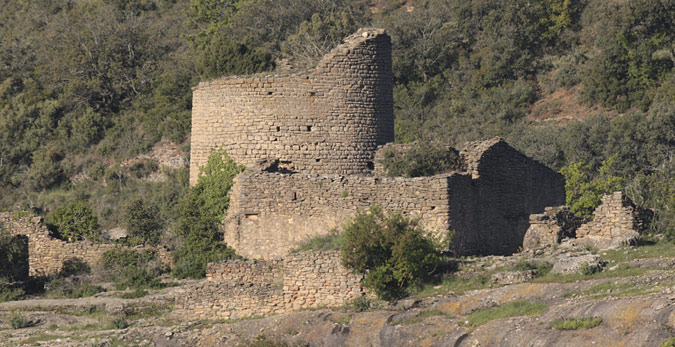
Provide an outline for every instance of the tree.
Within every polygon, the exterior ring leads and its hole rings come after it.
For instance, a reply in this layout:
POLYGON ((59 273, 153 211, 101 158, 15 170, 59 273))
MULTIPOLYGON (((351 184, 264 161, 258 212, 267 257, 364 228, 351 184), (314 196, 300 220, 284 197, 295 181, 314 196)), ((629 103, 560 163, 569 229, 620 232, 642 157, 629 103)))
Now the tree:
POLYGON ((425 231, 420 228, 418 220, 406 218, 399 213, 385 214, 381 207, 373 206, 366 212, 359 212, 345 227, 345 241, 342 246, 341 253, 341 260, 343 265, 356 272, 365 275, 364 285, 372 290, 380 297, 386 300, 392 300, 405 296, 407 288, 429 278, 440 263, 440 254, 433 242, 425 237, 425 231))
POLYGON ((156 245, 160 242, 162 227, 162 225, 159 219, 159 211, 157 207, 138 197, 130 202, 125 209, 126 224, 129 236, 133 239, 138 239, 143 243, 147 243, 152 245, 156 245))
POLYGON ((71 203, 67 205, 56 209, 47 217, 46 224, 54 236, 63 240, 71 242, 81 240, 98 241, 100 233, 100 228, 97 217, 94 213, 89 204, 85 201, 81 201, 71 203))
POLYGON ((233 250, 223 243, 219 231, 219 227, 227 212, 229 205, 228 193, 234 183, 233 179, 239 173, 244 170, 243 166, 237 165, 223 149, 212 151, 208 159, 207 165, 201 169, 198 184, 191 188, 181 202, 179 209, 179 218, 176 223, 176 234, 181 240, 182 244, 174 253, 174 276, 181 278, 191 277, 196 278, 204 277, 207 263, 231 258, 236 256, 233 250))
POLYGON ((612 156, 603 162, 597 177, 594 177, 589 166, 582 162, 572 163, 560 171, 565 178, 566 202, 570 209, 576 216, 584 218, 592 218, 594 209, 600 204, 603 195, 617 191, 622 189, 625 181, 623 177, 614 176, 611 172, 616 156, 612 156))

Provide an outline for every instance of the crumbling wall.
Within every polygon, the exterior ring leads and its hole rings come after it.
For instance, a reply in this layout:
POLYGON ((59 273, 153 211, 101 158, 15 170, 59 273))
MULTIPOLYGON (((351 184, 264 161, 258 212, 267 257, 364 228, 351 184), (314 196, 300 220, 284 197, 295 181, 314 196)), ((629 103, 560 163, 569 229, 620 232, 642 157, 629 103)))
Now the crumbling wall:
POLYGON ((289 255, 285 259, 246 261, 238 260, 210 264, 207 268, 207 280, 184 287, 177 297, 173 312, 176 316, 186 319, 235 319, 253 316, 275 314, 323 306, 335 307, 363 295, 364 291, 360 284, 362 276, 351 273, 339 263, 339 253, 335 251, 314 251, 289 255))
POLYGON ((530 215, 529 221, 530 225, 524 237, 523 246, 523 250, 531 250, 547 246, 558 245, 563 238, 572 238, 576 237, 576 230, 585 220, 575 217, 567 206, 557 206, 555 207, 547 207, 543 213, 530 215))
POLYGON ((596 208, 593 214, 593 220, 579 227, 576 232, 576 236, 579 242, 597 249, 604 249, 611 248, 633 244, 639 239, 640 233, 646 226, 648 218, 645 212, 637 208, 630 199, 621 192, 617 192, 603 196, 601 204, 596 208))
POLYGON ((290 170, 326 174, 364 174, 373 169, 373 156, 377 146, 393 141, 393 93, 390 37, 381 29, 363 29, 345 39, 344 43, 325 56, 314 70, 305 73, 246 77, 230 77, 200 83, 193 93, 190 183, 196 184, 200 166, 205 164, 211 150, 222 146, 240 165, 251 166, 259 159, 270 158, 277 159, 290 170))
POLYGON ((544 165, 524 155, 508 145, 503 139, 497 137, 489 140, 468 143, 460 154, 465 160, 467 169, 473 179, 472 186, 475 205, 471 209, 473 220, 471 237, 481 240, 470 244, 478 246, 463 250, 467 254, 496 254, 507 255, 516 252, 522 245, 525 233, 529 226, 529 214, 544 212, 546 206, 556 206, 564 204, 565 191, 563 177, 544 165))
POLYGON ((366 209, 373 204, 378 204, 389 211, 400 211, 409 216, 421 218, 422 226, 440 239, 446 238, 450 227, 450 189, 453 181, 460 180, 470 186, 470 177, 461 174, 415 178, 320 176, 308 174, 286 174, 265 172, 251 169, 237 176, 230 197, 231 203, 225 223, 225 242, 246 257, 267 259, 282 256, 288 251, 312 236, 327 233, 333 228, 340 227, 358 211, 366 209))
MULTIPOLYGON (((70 243, 53 238, 46 227, 41 223, 41 218, 33 215, 21 216, 6 212, 0 212, 0 221, 11 234, 27 237, 28 241, 28 272, 30 276, 41 276, 57 274, 61 269, 64 261, 74 258, 78 258, 92 265, 97 263, 105 252, 121 246, 113 244, 98 244, 87 241, 82 241, 70 243)), ((156 250, 160 261, 165 264, 171 264, 171 256, 167 251, 161 248, 151 248, 156 250)))

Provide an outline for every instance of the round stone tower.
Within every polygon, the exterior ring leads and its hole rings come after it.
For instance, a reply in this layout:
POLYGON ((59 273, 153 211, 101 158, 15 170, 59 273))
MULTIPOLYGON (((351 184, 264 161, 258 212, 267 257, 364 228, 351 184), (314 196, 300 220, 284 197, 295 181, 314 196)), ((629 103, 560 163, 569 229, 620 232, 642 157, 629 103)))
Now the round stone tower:
POLYGON ((360 29, 323 58, 314 70, 301 73, 224 78, 199 84, 194 90, 193 98, 190 179, 191 184, 197 183, 199 167, 206 164, 210 150, 223 147, 234 160, 246 166, 254 165, 260 159, 278 160, 281 167, 291 171, 333 175, 369 174, 373 168, 374 154, 377 146, 394 140, 393 98, 391 44, 389 36, 382 29, 360 29))

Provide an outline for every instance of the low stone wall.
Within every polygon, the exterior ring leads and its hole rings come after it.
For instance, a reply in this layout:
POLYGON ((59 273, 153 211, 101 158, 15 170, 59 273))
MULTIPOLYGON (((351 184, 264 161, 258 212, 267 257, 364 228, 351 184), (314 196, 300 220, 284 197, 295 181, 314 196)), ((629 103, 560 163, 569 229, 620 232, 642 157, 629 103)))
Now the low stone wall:
POLYGON ((587 221, 575 217, 569 210, 568 206, 547 207, 544 213, 530 215, 530 226, 524 238, 523 246, 524 250, 532 250, 546 246, 559 244, 563 238, 576 238, 576 244, 588 246, 597 249, 605 249, 634 244, 639 238, 641 233, 648 225, 652 215, 650 211, 637 208, 628 197, 621 192, 614 193, 603 196, 601 205, 596 208, 593 214, 593 220, 587 221))
POLYGON ((334 307, 365 294, 361 284, 362 276, 351 273, 340 264, 338 251, 312 251, 289 255, 286 259, 246 261, 239 260, 209 264, 207 271, 207 281, 202 281, 185 287, 177 297, 174 309, 174 315, 186 319, 235 319, 254 316, 274 314, 324 306, 334 307))
POLYGON ((630 199, 621 192, 617 192, 603 196, 601 205, 596 208, 593 214, 595 219, 579 227, 576 233, 577 239, 582 243, 597 249, 604 249, 611 248, 633 244, 639 239, 641 231, 645 228, 648 221, 647 213, 637 208, 630 199))
MULTIPOLYGON (((46 227, 41 223, 41 217, 32 215, 22 216, 13 213, 4 212, 0 214, 0 221, 8 232, 14 235, 22 235, 28 238, 29 276, 42 276, 56 274, 61 270, 64 261, 74 258, 78 258, 92 265, 96 264, 104 252, 121 246, 113 244, 98 244, 86 241, 82 241, 70 243, 53 238, 46 227)), ((161 248, 150 248, 157 251, 160 262, 171 265, 171 255, 165 250, 161 248)), ((138 249, 147 249, 140 246, 138 249)))

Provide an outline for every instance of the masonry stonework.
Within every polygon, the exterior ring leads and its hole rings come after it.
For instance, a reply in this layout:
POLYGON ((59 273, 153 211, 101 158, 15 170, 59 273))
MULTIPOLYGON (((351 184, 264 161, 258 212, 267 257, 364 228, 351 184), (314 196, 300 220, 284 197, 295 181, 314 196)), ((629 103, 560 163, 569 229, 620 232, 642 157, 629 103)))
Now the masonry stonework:
MULTIPOLYGON (((43 276, 57 274, 62 268, 64 261, 77 258, 89 264, 93 265, 97 263, 104 252, 121 247, 114 244, 99 244, 83 241, 69 243, 53 238, 46 227, 41 223, 41 218, 33 215, 21 216, 6 212, 0 212, 0 222, 10 234, 27 238, 28 246, 28 275, 33 276, 43 276)), ((150 248, 157 251, 159 260, 164 264, 171 264, 170 254, 162 248, 150 248)))
POLYGON ((289 170, 326 174, 363 174, 372 169, 374 151, 378 145, 393 141, 393 107, 391 47, 389 36, 379 29, 363 29, 349 37, 320 61, 315 70, 295 74, 246 77, 229 77, 201 83, 195 88, 193 95, 190 182, 196 184, 200 166, 205 165, 211 150, 222 146, 237 163, 249 166, 259 159, 276 158, 289 170))
POLYGON ((522 245, 530 214, 543 212, 545 206, 560 205, 564 202, 564 181, 559 174, 518 152, 500 138, 468 143, 461 152, 456 167, 442 174, 420 178, 388 177, 378 162, 386 148, 405 152, 410 146, 393 144, 393 100, 390 38, 382 29, 361 29, 322 59, 315 70, 300 74, 245 77, 230 77, 200 84, 194 91, 190 183, 197 183, 200 167, 206 163, 210 150, 223 147, 235 161, 246 166, 247 170, 237 177, 230 193, 230 204, 224 224, 225 242, 245 257, 271 259, 284 256, 287 252, 310 237, 328 233, 331 229, 342 226, 355 213, 374 204, 421 219, 422 226, 443 243, 452 235, 451 249, 456 255, 477 254, 511 254, 522 245))
POLYGON ((209 264, 207 271, 208 280, 193 284, 182 289, 183 294, 177 296, 173 314, 184 319, 235 319, 254 316, 276 314, 321 306, 334 307, 340 306, 365 294, 360 283, 362 276, 351 273, 340 264, 338 251, 313 251, 289 255, 283 259, 246 261, 238 260, 209 264))

